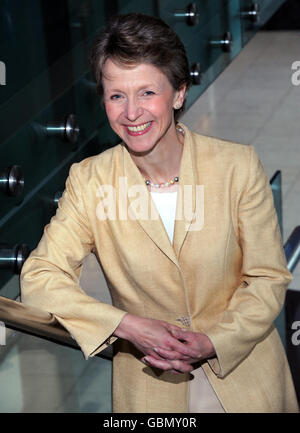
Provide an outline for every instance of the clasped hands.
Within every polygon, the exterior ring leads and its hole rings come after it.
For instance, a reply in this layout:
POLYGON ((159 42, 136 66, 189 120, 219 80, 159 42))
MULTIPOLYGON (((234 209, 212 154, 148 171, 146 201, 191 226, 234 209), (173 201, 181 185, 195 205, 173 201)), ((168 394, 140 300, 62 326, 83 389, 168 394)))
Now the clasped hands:
POLYGON ((176 374, 191 372, 194 368, 192 364, 215 355, 215 350, 210 340, 206 335, 196 332, 186 330, 161 320, 143 318, 129 314, 126 314, 114 332, 115 336, 126 339, 132 343, 145 355, 141 360, 146 364, 176 374))

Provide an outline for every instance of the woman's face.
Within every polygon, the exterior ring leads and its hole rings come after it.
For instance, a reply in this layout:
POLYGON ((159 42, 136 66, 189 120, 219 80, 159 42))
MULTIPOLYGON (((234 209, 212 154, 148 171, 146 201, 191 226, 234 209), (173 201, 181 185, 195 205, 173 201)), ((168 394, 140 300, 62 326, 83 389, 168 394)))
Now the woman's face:
POLYGON ((105 63, 103 70, 104 103, 109 122, 112 128, 117 134, 127 145, 129 149, 135 152, 146 152, 152 149, 155 145, 164 143, 169 140, 174 140, 175 126, 173 109, 176 103, 180 102, 182 105, 184 98, 185 88, 179 91, 175 91, 166 76, 157 68, 150 64, 139 64, 130 68, 115 63, 109 59, 105 63))

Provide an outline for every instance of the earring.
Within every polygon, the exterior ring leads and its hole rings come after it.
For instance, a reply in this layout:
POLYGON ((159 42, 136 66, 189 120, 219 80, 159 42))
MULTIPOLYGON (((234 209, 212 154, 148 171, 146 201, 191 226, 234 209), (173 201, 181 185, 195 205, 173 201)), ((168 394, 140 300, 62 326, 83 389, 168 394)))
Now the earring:
POLYGON ((182 106, 180 102, 178 102, 176 103, 174 108, 177 110, 181 108, 181 106, 182 106))

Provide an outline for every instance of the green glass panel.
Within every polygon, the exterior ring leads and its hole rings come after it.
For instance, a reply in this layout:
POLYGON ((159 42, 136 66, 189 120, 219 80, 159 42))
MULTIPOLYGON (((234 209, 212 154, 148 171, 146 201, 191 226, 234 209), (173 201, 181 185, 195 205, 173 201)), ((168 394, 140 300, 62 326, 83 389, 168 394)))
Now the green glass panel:
POLYGON ((86 361, 81 351, 50 342, 39 338, 13 331, 7 330, 6 345, 0 347, 0 413, 107 413, 111 412, 111 382, 112 362, 97 356, 86 361))
POLYGON ((159 3, 159 16, 174 29, 185 45, 189 44, 192 40, 196 40, 195 38, 197 34, 202 32, 203 29, 212 18, 220 13, 220 9, 227 7, 227 0, 196 1, 194 2, 183 2, 180 0, 161 0, 159 3), (196 5, 198 13, 198 23, 194 25, 189 25, 186 15, 188 6, 192 3, 196 5))
POLYGON ((213 16, 206 25, 202 27, 202 31, 196 32, 193 39, 186 47, 190 68, 194 64, 200 61, 202 73, 201 85, 193 85, 189 91, 187 99, 187 108, 191 105, 217 77, 240 51, 241 47, 241 41, 239 29, 240 25, 239 15, 237 12, 239 5, 237 1, 232 1, 227 7, 222 9, 220 13, 213 16), (219 47, 212 47, 209 41, 221 39, 223 35, 227 31, 231 31, 233 39, 232 48, 230 52, 225 52, 219 47))
MULTIPOLYGON (((42 235, 44 227, 50 220, 56 209, 55 194, 59 191, 63 191, 65 186, 65 181, 72 163, 80 161, 86 157, 97 154, 109 147, 117 143, 118 140, 106 122, 100 129, 75 152, 70 154, 64 159, 27 194, 21 203, 10 210, 0 221, 0 235, 1 243, 11 246, 22 243, 27 244, 31 250, 35 248, 42 235)), ((13 299, 19 294, 14 291, 10 294, 6 291, 5 295, 1 293, 1 289, 12 277, 12 271, 2 269, 0 273, 0 295, 13 299)))
POLYGON ((253 3, 257 3, 259 7, 259 18, 257 21, 253 21, 248 17, 244 15, 241 20, 241 26, 243 46, 251 39, 254 35, 270 18, 286 0, 261 0, 254 2, 251 0, 240 0, 240 10, 242 14, 249 11, 253 5, 253 3))
POLYGON ((22 0, 22 7, 19 0, 0 0, 0 46, 1 60, 7 65, 7 83, 0 93, 0 105, 27 85, 63 57, 78 44, 84 42, 96 32, 106 21, 109 15, 117 9, 111 6, 114 2, 91 0, 87 1, 77 0, 22 0))
POLYGON ((149 15, 156 15, 156 3, 158 2, 151 0, 146 1, 130 0, 118 0, 118 14, 124 14, 137 12, 139 13, 143 13, 149 15))

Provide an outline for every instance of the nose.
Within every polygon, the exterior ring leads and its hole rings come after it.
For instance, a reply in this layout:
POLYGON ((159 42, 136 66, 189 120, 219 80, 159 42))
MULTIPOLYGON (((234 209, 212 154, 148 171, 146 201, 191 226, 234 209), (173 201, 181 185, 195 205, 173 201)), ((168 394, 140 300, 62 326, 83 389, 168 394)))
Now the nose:
POLYGON ((143 109, 142 108, 139 104, 137 99, 135 98, 127 98, 125 109, 125 113, 124 113, 127 119, 133 122, 134 121, 140 117, 143 113, 143 109))

